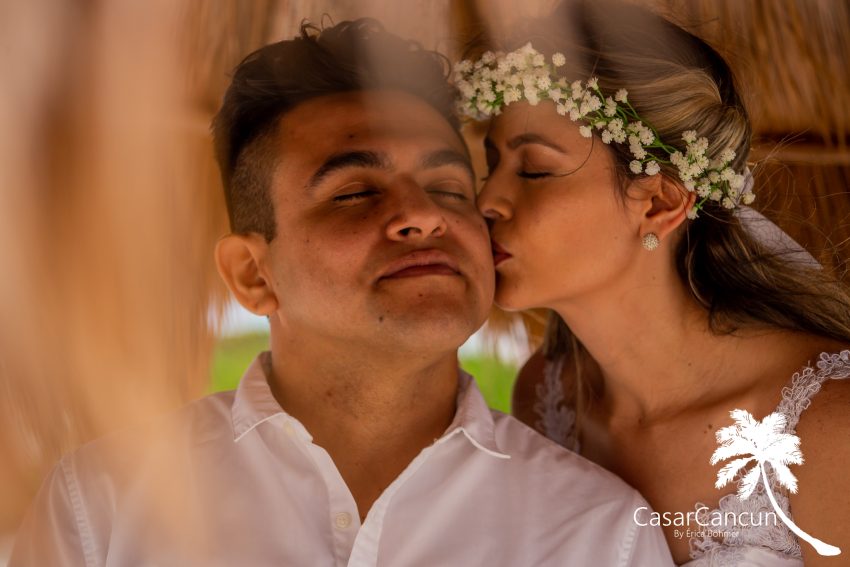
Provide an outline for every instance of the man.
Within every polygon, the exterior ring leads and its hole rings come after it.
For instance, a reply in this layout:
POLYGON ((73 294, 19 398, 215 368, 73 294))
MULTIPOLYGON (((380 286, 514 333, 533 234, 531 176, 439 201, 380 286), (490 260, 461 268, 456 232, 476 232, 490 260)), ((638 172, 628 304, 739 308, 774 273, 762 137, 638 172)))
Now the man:
POLYGON ((453 110, 455 92, 446 82, 441 57, 391 35, 373 21, 345 22, 320 32, 305 25, 299 38, 263 47, 240 63, 214 125, 217 156, 222 170, 232 230, 216 247, 220 274, 242 306, 270 320, 271 352, 258 355, 235 392, 209 396, 139 432, 122 433, 89 445, 64 459, 47 481, 20 536, 11 565, 513 565, 669 565, 669 553, 658 529, 638 526, 632 516, 645 503, 632 489, 602 469, 552 444, 512 418, 488 410, 472 379, 457 369, 457 348, 485 321, 493 297, 494 275, 486 224, 475 208, 474 178, 453 110))

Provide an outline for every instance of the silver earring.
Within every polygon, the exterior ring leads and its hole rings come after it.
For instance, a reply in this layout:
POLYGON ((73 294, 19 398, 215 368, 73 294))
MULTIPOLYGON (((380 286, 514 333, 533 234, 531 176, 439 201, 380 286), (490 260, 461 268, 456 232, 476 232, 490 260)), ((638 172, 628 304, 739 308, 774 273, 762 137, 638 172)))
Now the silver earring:
POLYGON ((652 251, 658 248, 660 241, 658 237, 655 233, 650 232, 646 234, 642 237, 642 247, 648 251, 652 251))

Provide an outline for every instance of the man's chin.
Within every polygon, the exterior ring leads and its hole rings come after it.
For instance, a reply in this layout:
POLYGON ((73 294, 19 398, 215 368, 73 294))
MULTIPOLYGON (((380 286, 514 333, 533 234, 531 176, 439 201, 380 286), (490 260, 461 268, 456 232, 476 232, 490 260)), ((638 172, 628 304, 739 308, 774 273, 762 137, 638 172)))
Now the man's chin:
POLYGON ((379 319, 381 327, 401 340, 407 339, 421 346, 451 348, 458 348, 481 326, 486 315, 482 316, 481 309, 472 309, 469 303, 440 301, 431 301, 427 298, 418 298, 399 308, 384 310, 379 319))

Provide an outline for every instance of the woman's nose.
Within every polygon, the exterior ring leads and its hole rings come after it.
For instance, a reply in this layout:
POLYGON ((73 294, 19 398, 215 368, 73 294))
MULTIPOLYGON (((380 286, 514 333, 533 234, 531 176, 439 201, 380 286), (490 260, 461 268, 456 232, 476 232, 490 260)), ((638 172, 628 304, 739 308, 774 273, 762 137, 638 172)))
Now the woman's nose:
POLYGON ((512 214, 512 204, 509 198, 503 191, 499 191, 497 187, 493 184, 492 180, 488 180, 485 184, 478 196, 476 201, 478 209, 485 218, 491 221, 502 221, 511 218, 512 214))

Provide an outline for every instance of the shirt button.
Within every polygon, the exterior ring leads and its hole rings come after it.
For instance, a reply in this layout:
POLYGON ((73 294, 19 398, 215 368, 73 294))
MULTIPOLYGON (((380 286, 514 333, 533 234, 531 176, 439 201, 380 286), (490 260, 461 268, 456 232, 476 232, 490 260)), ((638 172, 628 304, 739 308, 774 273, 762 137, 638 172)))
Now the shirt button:
POLYGON ((351 515, 345 512, 342 512, 335 515, 334 519, 334 523, 337 529, 345 529, 349 527, 351 523, 351 515))

